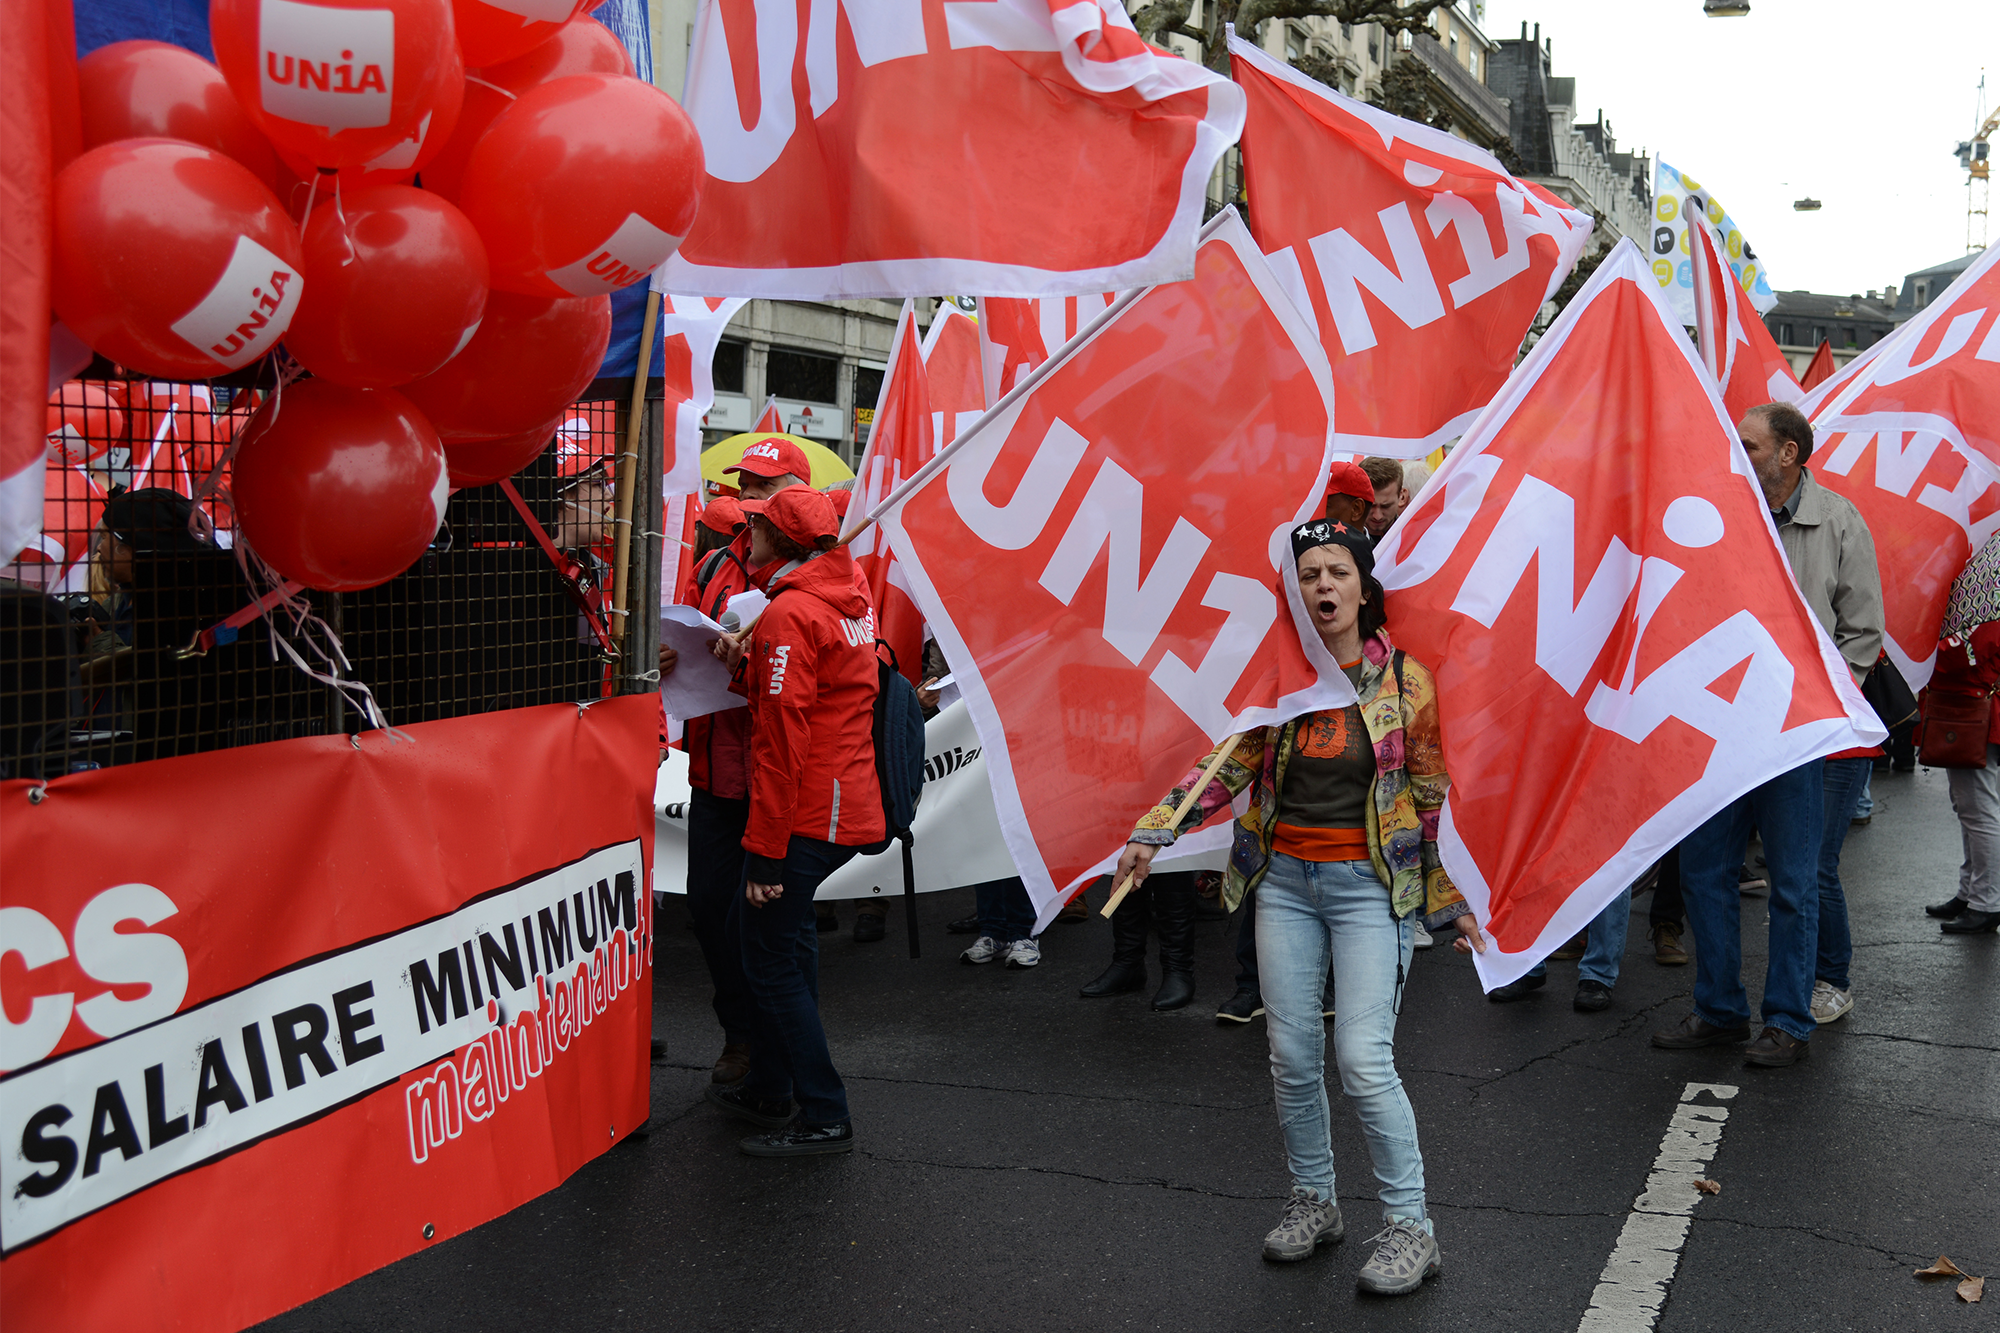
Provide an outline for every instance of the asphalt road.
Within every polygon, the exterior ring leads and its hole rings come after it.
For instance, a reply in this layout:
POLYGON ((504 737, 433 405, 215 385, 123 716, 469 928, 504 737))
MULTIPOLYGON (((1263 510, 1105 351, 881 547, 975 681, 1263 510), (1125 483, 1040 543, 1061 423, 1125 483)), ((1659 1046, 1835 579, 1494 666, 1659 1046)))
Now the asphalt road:
MULTIPOLYGON (((670 1054, 654 1071, 651 1134, 622 1144, 540 1200, 267 1323, 267 1330, 879 1330, 1577 1329, 1619 1242, 1690 1082, 1740 1089, 1692 1101, 1728 1111, 1705 1171, 1723 1190, 1697 1202, 1656 1326, 1663 1330, 2000 1329, 2000 1286, 1976 1307, 1910 1274, 1945 1253, 1969 1273, 2000 1273, 2000 936, 1943 937, 1918 906, 1950 896, 1960 848, 1941 773, 1876 776, 1876 819, 1849 839, 1844 867, 1855 937, 1855 1011, 1814 1038, 1811 1059, 1787 1071, 1747 1069, 1728 1048, 1673 1054, 1649 1048, 1648 1033, 1687 1010, 1694 971, 1652 962, 1640 898, 1613 1009, 1594 1016, 1571 1011, 1574 964, 1556 963, 1539 998, 1499 1007, 1481 997, 1470 964, 1441 946, 1417 957, 1399 1029, 1399 1063, 1417 1113, 1445 1272, 1414 1297, 1361 1298, 1353 1282, 1379 1215, 1360 1128, 1334 1087, 1335 1150, 1349 1240, 1298 1265, 1268 1265, 1258 1250, 1287 1193, 1261 1019, 1246 1028, 1212 1020, 1234 970, 1222 924, 1200 926, 1196 1006, 1153 1015, 1141 995, 1084 1003, 1074 993, 1109 957, 1104 922, 1051 927, 1037 971, 962 966, 942 923, 969 910, 967 892, 923 898, 923 959, 908 960, 897 912, 883 944, 822 936, 822 1008, 854 1110, 858 1149, 849 1157, 774 1163, 737 1154, 739 1128, 700 1100, 719 1040, 694 939, 664 912, 655 1015, 670 1054)), ((1764 899, 1744 898, 1745 948, 1754 1008, 1764 966, 1764 899)), ((1643 1312, 1606 1327, 1647 1328, 1643 1312)))

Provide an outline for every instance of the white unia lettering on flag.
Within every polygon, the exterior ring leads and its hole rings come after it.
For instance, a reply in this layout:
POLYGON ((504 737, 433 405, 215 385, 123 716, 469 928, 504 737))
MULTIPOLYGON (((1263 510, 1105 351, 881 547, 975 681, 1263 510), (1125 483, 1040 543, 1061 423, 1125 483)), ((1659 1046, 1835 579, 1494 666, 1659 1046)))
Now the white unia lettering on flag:
POLYGON ((2000 247, 1990 248, 1929 306, 1805 397, 1815 431, 1814 474, 1857 505, 1876 540, 1887 620, 1886 650, 1914 689, 1928 681, 1952 582, 2000 521, 2000 309, 2000 247))
POLYGON ((1719 385, 1724 406, 1732 420, 1740 421, 1751 408, 1774 401, 1797 403, 1804 395, 1787 359, 1769 333, 1728 263, 1722 238, 1704 218, 1690 223, 1688 231, 1692 239, 1697 340, 1704 365, 1719 385))
POLYGON ((708 175, 695 228, 669 263, 667 278, 676 291, 778 298, 901 297, 962 290, 1030 296, 1185 279, 1213 167, 1242 129, 1243 94, 1226 78, 1145 44, 1120 5, 1058 0, 978 0, 943 4, 943 25, 928 20, 922 0, 745 0, 701 6, 692 33, 684 104, 702 137, 708 175))
POLYGON ((912 589, 960 684, 986 753, 1003 835, 1043 920, 1122 847, 1134 822, 1224 735, 1352 701, 1353 690, 1308 626, 1290 559, 1289 526, 1319 512, 1331 437, 1331 378, 1322 352, 1232 210, 1205 227, 1192 279, 1122 296, 1105 320, 1041 367, 878 513, 912 589))
POLYGON ((1506 379, 1538 311, 1571 271, 1592 230, 1592 220, 1531 183, 1517 180, 1490 154, 1441 130, 1400 118, 1322 86, 1232 36, 1232 67, 1249 101, 1243 143, 1251 228, 1297 306, 1315 327, 1333 366, 1340 419, 1338 449, 1405 458, 1422 457, 1460 435, 1506 379))
POLYGON ((652 289, 660 294, 661 303, 657 327, 662 342, 648 376, 660 378, 666 410, 671 414, 673 447, 663 467, 663 492, 670 497, 700 491, 701 423, 713 405, 713 357, 725 328, 748 301, 741 299, 704 298, 665 293, 656 271, 652 289))
POLYGON ((1475 962, 1488 989, 1517 978, 1583 927, 1669 847, 1741 793, 1814 757, 1880 741, 1884 733, 1836 650, 1796 590, 1761 493, 1709 377, 1661 298, 1641 252, 1627 239, 1611 253, 1377 549, 1377 574, 1388 592, 1389 633, 1436 674, 1451 785, 1438 836, 1445 865, 1493 942, 1475 962))

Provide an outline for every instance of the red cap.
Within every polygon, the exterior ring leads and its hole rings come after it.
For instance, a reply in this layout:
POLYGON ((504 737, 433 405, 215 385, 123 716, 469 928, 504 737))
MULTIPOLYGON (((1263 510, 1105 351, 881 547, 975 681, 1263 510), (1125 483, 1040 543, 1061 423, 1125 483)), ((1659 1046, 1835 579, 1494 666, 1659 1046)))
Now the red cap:
POLYGON ((1363 468, 1352 461, 1337 461, 1332 464, 1326 490, 1326 496, 1341 494, 1357 497, 1370 504, 1375 503, 1375 492, 1372 482, 1363 468))
POLYGON ((832 503, 838 518, 844 520, 849 512, 853 497, 853 491, 849 488, 844 487, 835 489, 830 489, 824 492, 832 503))
POLYGON ((803 481, 810 481, 811 464, 804 452, 793 440, 781 434, 768 434, 750 443, 739 462, 723 469, 724 474, 740 472, 767 478, 773 478, 789 474, 803 481))
POLYGON ((839 520, 832 500, 828 495, 805 486, 792 486, 778 492, 767 499, 741 501, 741 508, 746 515, 762 515, 781 533, 802 546, 815 547, 821 538, 838 536, 839 520))
POLYGON ((553 432, 558 478, 575 478, 600 465, 606 465, 608 475, 615 461, 609 452, 600 452, 594 439, 590 421, 584 416, 569 416, 558 423, 553 432))
POLYGON ((703 508, 699 520, 701 525, 724 535, 732 534, 747 521, 738 498, 730 496, 718 496, 703 508))

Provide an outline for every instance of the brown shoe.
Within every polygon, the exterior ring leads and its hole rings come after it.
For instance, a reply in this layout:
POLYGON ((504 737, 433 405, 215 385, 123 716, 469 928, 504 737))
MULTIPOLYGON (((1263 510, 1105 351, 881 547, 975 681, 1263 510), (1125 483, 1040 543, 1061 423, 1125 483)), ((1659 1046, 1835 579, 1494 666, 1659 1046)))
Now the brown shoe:
POLYGON ((1748 1024, 1725 1028, 1710 1024, 1692 1012, 1678 1024, 1671 1028, 1658 1030, 1652 1034, 1651 1043, 1654 1047, 1665 1049, 1687 1049, 1747 1041, 1749 1034, 1748 1024))
POLYGON ((1677 923, 1661 922, 1653 925, 1651 930, 1655 962, 1663 966, 1681 966, 1689 963, 1689 955, 1681 942, 1681 928, 1677 923))
POLYGON ((741 1082, 747 1076, 750 1060, 750 1048, 747 1044, 727 1043, 711 1070, 711 1082, 720 1085, 733 1085, 741 1082))
POLYGON ((1087 921, 1091 912, 1084 893, 1080 891, 1063 906, 1055 920, 1066 924, 1087 921))
POLYGON ((1765 1026, 1757 1038, 1744 1048, 1744 1060, 1745 1064, 1765 1067, 1787 1067, 1810 1055, 1809 1043, 1773 1026, 1765 1026))
POLYGON ((1551 959, 1563 961, 1573 961, 1581 958, 1587 946, 1587 932, 1580 932, 1565 944, 1550 955, 1551 959))

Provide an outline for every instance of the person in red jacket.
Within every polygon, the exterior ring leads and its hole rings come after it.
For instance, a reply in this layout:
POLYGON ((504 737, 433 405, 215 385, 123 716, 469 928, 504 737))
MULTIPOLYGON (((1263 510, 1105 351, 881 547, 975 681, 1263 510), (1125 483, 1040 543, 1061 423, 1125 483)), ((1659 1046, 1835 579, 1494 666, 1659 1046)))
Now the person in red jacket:
POLYGON ((864 847, 887 839, 872 738, 878 670, 871 612, 848 551, 838 545, 838 517, 825 494, 798 486, 742 505, 750 518, 751 560, 771 599, 744 642, 720 639, 715 650, 736 672, 735 688, 749 699, 751 743, 744 891, 731 905, 729 923, 756 1006, 757 1023, 748 1076, 737 1086, 709 1085, 709 1100, 769 1132, 740 1141, 743 1152, 764 1157, 849 1152, 854 1141, 844 1086, 832 1063, 817 1006, 817 940, 812 899, 821 882, 864 847))
MULTIPOLYGON (((714 986, 713 1005, 726 1041, 710 1075, 714 1085, 733 1085, 747 1074, 756 1019, 754 1001, 726 925, 730 904, 739 896, 744 866, 743 837, 749 814, 749 710, 733 709, 687 720, 684 743, 689 759, 690 786, 687 909, 714 986)), ((757 566, 747 528, 726 546, 697 565, 690 601, 712 620, 722 623, 731 598, 751 589, 757 566)), ((787 440, 763 441, 733 469, 744 497, 761 499, 804 484, 811 467, 802 450, 787 440)), ((663 679, 677 666, 674 650, 661 649, 658 668, 663 679)), ((738 502, 717 500, 710 511, 725 516, 738 502)))

